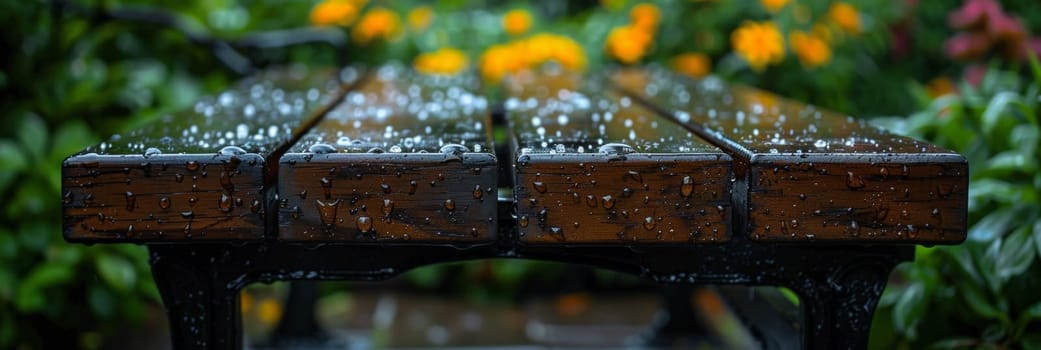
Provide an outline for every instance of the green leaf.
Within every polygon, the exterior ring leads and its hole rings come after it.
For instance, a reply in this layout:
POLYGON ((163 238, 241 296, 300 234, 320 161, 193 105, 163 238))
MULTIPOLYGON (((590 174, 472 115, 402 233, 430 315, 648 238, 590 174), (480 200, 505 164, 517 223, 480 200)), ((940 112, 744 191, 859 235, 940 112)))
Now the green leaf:
POLYGON ((893 310, 893 318, 895 327, 902 332, 909 339, 913 340, 917 338, 917 323, 923 317, 927 304, 923 298, 925 291, 924 285, 920 283, 914 283, 907 287, 896 303, 893 310))
POLYGON ((0 163, 4 166, 0 168, 0 193, 2 193, 17 177, 21 172, 27 168, 28 162, 27 158, 19 144, 5 139, 0 139, 0 163))
POLYGON ((88 296, 88 301, 94 313, 104 319, 108 319, 113 317, 115 313, 117 303, 116 298, 109 290, 98 285, 93 285, 89 287, 88 296))
POLYGON ((98 139, 84 122, 78 120, 74 120, 63 123, 54 133, 50 150, 51 154, 50 160, 58 162, 90 145, 97 143, 98 139))
POLYGON ((1031 233, 1031 227, 1027 226, 1022 226, 1006 238, 1002 244, 1001 250, 996 263, 996 273, 1003 283, 1009 279, 1019 275, 1027 270, 1033 262, 1036 254, 1034 247, 1030 244, 1032 240, 1031 233))
POLYGON ((68 265, 48 262, 34 268, 18 286, 16 292, 15 301, 15 305, 20 312, 36 312, 42 310, 47 304, 47 300, 44 292, 51 287, 69 282, 74 276, 72 267, 68 265))
POLYGON ((107 284, 118 291, 125 292, 131 289, 137 281, 137 274, 132 263, 122 257, 111 255, 99 255, 96 261, 96 268, 102 280, 107 284))
POLYGON ((1018 211, 1012 210, 999 210, 991 213, 981 219, 969 229, 968 235, 969 239, 982 242, 987 242, 1004 235, 1008 228, 1016 223, 1018 211))
POLYGON ((979 340, 974 338, 964 337, 956 337, 958 338, 953 338, 941 340, 933 343, 929 345, 928 349, 971 349, 975 345, 979 344, 979 340))
POLYGON ((31 156, 34 161, 42 161, 47 148, 48 132, 47 127, 44 121, 35 114, 28 113, 24 113, 21 118, 21 122, 16 127, 16 136, 22 146, 31 156))
POLYGON ((1031 323, 1037 320, 1041 320, 1041 301, 1023 310, 1019 317, 1016 321, 1016 328, 1014 336, 1018 337, 1031 323))
POLYGON ((13 260, 18 255, 19 247, 15 235, 5 227, 0 227, 0 262, 7 260, 13 260))

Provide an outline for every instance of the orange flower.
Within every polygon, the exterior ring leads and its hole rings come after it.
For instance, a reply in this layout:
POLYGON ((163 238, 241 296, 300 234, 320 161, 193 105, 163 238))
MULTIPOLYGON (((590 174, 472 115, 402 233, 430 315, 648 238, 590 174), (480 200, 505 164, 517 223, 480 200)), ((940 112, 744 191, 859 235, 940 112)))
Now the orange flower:
POLYGON ((694 78, 701 78, 708 74, 711 70, 712 63, 710 58, 706 55, 701 53, 683 53, 672 58, 670 62, 672 69, 682 74, 684 74, 694 78))
POLYGON ((531 27, 533 20, 531 15, 528 11, 521 9, 514 9, 505 14, 502 19, 502 24, 505 31, 510 35, 517 36, 526 33, 531 27))
POLYGON ((434 10, 428 6, 419 6, 409 12, 407 16, 407 21, 410 29, 417 32, 428 28, 433 21, 435 16, 434 10))
POLYGON ((768 21, 764 22, 745 22, 731 34, 731 45, 737 54, 741 57, 756 71, 762 71, 767 65, 780 62, 784 57, 784 42, 783 37, 774 23, 768 21))
POLYGON ((957 91, 953 82, 949 77, 943 76, 935 78, 928 82, 926 89, 930 97, 935 99, 935 98, 949 94, 956 93, 957 91))
POLYGON ((800 61, 805 67, 812 68, 823 65, 830 61, 832 53, 830 48, 825 40, 812 34, 800 31, 790 32, 789 39, 791 48, 800 61))
POLYGON ((605 49, 608 54, 620 61, 627 64, 635 63, 642 59, 648 52, 652 41, 651 35, 646 31, 634 26, 625 26, 615 28, 610 32, 606 41, 605 49))
POLYGON ((282 305, 276 300, 271 297, 260 302, 257 309, 259 321, 266 325, 273 325, 280 320, 283 310, 282 305))
POLYGON ((633 27, 652 33, 656 31, 661 19, 661 14, 658 7, 649 3, 642 3, 633 7, 630 12, 630 20, 633 27))
POLYGON ((791 0, 761 0, 760 2, 763 7, 768 11, 772 13, 776 13, 785 7, 791 0))
POLYGON ((361 1, 341 0, 326 0, 316 5, 310 12, 310 21, 313 26, 331 26, 335 25, 348 26, 354 22, 365 3, 361 1))
POLYGON ((383 39, 388 39, 400 32, 401 22, 399 15, 393 11, 380 7, 370 10, 362 17, 354 28, 352 33, 355 40, 360 44, 364 45, 376 40, 383 39))
POLYGON ((832 4, 828 11, 828 17, 844 31, 851 34, 858 34, 862 31, 862 26, 859 15, 855 7, 847 3, 839 2, 832 4))
POLYGON ((468 67, 469 61, 465 53, 457 49, 451 48, 442 48, 435 51, 418 55, 415 59, 413 64, 416 71, 423 74, 451 75, 455 75, 463 71, 468 67))

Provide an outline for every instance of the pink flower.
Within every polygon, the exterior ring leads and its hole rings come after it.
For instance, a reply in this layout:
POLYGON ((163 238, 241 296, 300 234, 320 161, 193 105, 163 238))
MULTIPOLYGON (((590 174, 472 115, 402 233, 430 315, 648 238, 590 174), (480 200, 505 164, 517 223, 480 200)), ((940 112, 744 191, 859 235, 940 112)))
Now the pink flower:
POLYGON ((987 72, 987 68, 982 64, 973 64, 966 67, 962 77, 972 86, 978 87, 983 79, 987 72))
POLYGON ((957 60, 971 60, 982 57, 992 45, 991 41, 986 34, 982 33, 961 33, 947 40, 945 44, 945 52, 947 56, 957 60))
POLYGON ((962 29, 969 29, 975 27, 982 26, 987 23, 988 18, 992 18, 996 15, 1003 15, 1003 12, 999 4, 993 0, 967 0, 963 6, 948 16, 949 23, 952 27, 962 29))
POLYGON ((1007 15, 1003 13, 999 13, 990 17, 986 28, 987 33, 999 41, 1003 41, 1011 43, 1018 42, 1026 39, 1027 35, 1025 28, 1020 20, 1007 15))

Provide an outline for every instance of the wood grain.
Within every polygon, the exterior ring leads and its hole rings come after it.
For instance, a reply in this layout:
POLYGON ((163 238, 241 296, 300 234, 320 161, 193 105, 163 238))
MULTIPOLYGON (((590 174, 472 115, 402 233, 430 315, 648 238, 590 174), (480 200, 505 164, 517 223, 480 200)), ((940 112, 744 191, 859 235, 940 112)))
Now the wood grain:
POLYGON ((494 240, 497 222, 496 195, 497 162, 490 136, 491 128, 487 100, 472 93, 477 80, 472 76, 442 78, 419 76, 395 66, 383 66, 374 77, 349 94, 341 104, 282 157, 279 178, 279 238, 284 241, 303 242, 396 242, 401 243, 434 242, 468 244, 494 240))
POLYGON ((689 80, 658 69, 625 70, 614 73, 611 80, 618 88, 734 156, 737 179, 734 203, 745 210, 736 214, 744 221, 743 232, 754 241, 811 242, 817 241, 952 244, 965 239, 968 181, 967 162, 961 155, 920 141, 895 135, 867 125, 863 121, 781 98, 763 91, 726 84, 714 78, 698 81, 689 80))
POLYGON ((271 194, 265 184, 273 182, 274 161, 293 139, 342 95, 345 88, 339 76, 352 80, 359 75, 355 71, 311 70, 301 67, 292 67, 280 70, 273 70, 245 80, 216 96, 202 98, 191 110, 169 115, 140 129, 119 135, 64 160, 62 176, 64 235, 69 242, 155 242, 245 240, 262 239, 269 228, 264 217, 271 194))
POLYGON ((682 242, 726 242, 730 236, 730 158, 716 148, 699 141, 695 136, 617 93, 602 90, 602 80, 564 73, 541 73, 531 76, 519 76, 508 85, 506 106, 517 153, 514 195, 516 199, 520 242, 528 244, 663 244, 682 242))

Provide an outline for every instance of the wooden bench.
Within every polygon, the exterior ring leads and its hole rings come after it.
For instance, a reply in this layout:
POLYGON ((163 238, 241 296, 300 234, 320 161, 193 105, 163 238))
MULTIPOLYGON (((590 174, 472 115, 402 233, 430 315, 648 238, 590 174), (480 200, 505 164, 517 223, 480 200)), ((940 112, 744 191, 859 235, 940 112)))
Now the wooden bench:
POLYGON ((550 70, 519 74, 502 86, 494 102, 475 76, 427 77, 390 65, 367 70, 290 68, 263 73, 150 126, 112 139, 68 158, 63 166, 64 236, 70 242, 147 244, 156 281, 169 314, 174 347, 179 349, 242 348, 238 293, 247 283, 283 280, 384 279, 421 265, 482 258, 528 258, 586 264, 630 273, 667 284, 734 284, 786 286, 801 296, 803 332, 789 346, 812 348, 865 348, 874 307, 895 264, 913 259, 914 245, 955 244, 966 238, 967 164, 962 156, 922 142, 885 133, 857 120, 714 79, 692 81, 653 67, 580 75, 550 70), (493 141, 496 129, 509 135, 506 143, 493 141))

